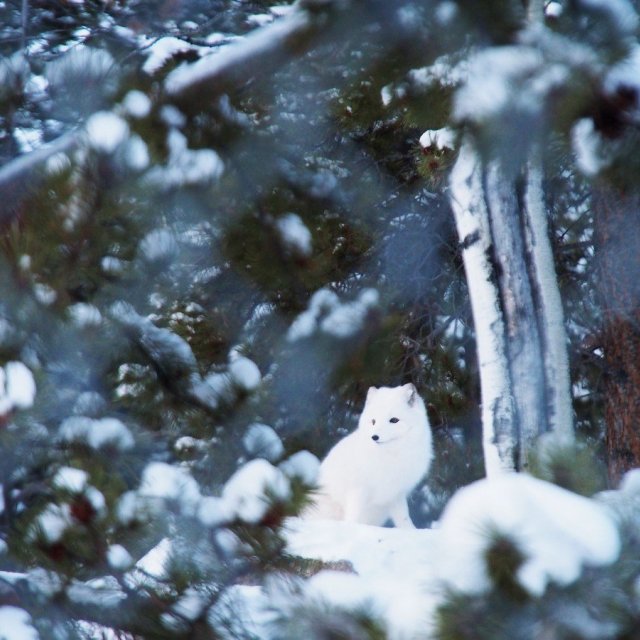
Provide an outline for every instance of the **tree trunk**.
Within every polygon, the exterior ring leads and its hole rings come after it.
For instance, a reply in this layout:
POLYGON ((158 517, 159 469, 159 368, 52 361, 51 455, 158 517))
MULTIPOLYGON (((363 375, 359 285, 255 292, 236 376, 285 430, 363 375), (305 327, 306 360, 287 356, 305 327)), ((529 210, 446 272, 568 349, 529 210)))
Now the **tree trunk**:
POLYGON ((561 302, 547 227, 542 188, 542 171, 536 157, 528 166, 523 197, 519 197, 518 181, 521 172, 510 169, 499 159, 482 161, 470 142, 465 142, 451 175, 451 198, 463 255, 476 333, 482 400, 483 441, 487 476, 506 469, 527 470, 536 440, 542 433, 553 431, 564 439, 572 438, 572 413, 567 351, 561 302))
POLYGON ((496 284, 494 268, 491 258, 492 251, 488 212, 482 182, 482 162, 469 142, 462 146, 451 176, 451 201, 461 246, 474 322, 481 385, 483 442, 486 476, 492 476, 502 471, 516 469, 517 461, 518 441, 507 352, 506 336, 498 288, 496 284))
POLYGON ((547 414, 546 387, 544 365, 544 351, 539 330, 530 277, 530 266, 527 260, 524 241, 525 217, 522 205, 517 196, 516 177, 506 170, 501 160, 492 160, 486 166, 484 188, 488 206, 492 240, 494 249, 493 253, 507 336, 507 349, 519 440, 517 468, 521 470, 528 469, 530 453, 539 435, 550 429, 547 414))
POLYGON ((612 486, 616 486, 625 472, 640 465, 640 193, 626 194, 615 188, 601 186, 594 191, 593 202, 595 216, 596 250, 599 283, 598 288, 603 310, 602 339, 605 367, 604 379, 606 442, 609 476, 612 486))
POLYGON ((538 316, 538 324, 544 353, 548 422, 548 429, 565 441, 571 441, 574 436, 573 412, 567 338, 564 321, 564 314, 551 245, 544 202, 542 162, 538 151, 534 150, 527 169, 524 201, 525 223, 525 241, 534 303, 538 316))

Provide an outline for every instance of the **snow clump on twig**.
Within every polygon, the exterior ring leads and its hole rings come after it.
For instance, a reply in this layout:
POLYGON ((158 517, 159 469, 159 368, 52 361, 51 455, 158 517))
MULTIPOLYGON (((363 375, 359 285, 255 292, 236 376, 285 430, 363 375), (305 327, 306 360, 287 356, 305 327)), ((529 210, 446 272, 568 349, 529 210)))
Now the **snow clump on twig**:
POLYGON ((4 368, 0 367, 0 416, 6 415, 15 409, 24 409, 32 407, 36 392, 36 387, 33 375, 29 369, 21 362, 17 361, 7 362, 4 368))

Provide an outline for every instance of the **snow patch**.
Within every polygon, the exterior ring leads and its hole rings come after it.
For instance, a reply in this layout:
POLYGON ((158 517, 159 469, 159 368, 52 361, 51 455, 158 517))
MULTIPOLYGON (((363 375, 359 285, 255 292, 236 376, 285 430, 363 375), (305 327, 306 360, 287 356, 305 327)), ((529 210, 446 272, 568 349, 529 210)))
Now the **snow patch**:
POLYGON ((290 487, 286 476, 278 469, 263 459, 256 459, 247 463, 235 472, 224 486, 222 497, 227 503, 235 515, 240 519, 249 523, 258 523, 266 515, 270 501, 266 494, 267 492, 277 499, 286 500, 290 495, 290 487))
POLYGON ((237 387, 247 392, 255 391, 260 385, 262 378, 260 371, 256 364, 248 358, 240 355, 236 352, 232 351, 230 355, 230 362, 228 371, 231 378, 237 387))
POLYGON ((282 457, 284 453, 284 447, 280 438, 276 432, 271 426, 260 423, 255 423, 249 426, 243 438, 243 444, 245 449, 250 456, 264 458, 270 462, 274 462, 282 457))
POLYGON ((454 131, 446 127, 435 130, 426 130, 422 135, 419 140, 420 145, 424 148, 435 147, 439 150, 449 149, 454 151, 455 147, 456 135, 454 131))
POLYGON ((146 49, 147 57, 141 69, 149 75, 153 75, 169 60, 177 54, 193 50, 197 50, 198 48, 181 39, 171 36, 167 36, 158 39, 154 42, 146 49))
POLYGON ((378 527, 338 521, 308 520, 289 518, 284 531, 288 554, 331 562, 346 561, 352 565, 357 575, 333 572, 322 572, 308 582, 304 592, 305 597, 335 604, 341 607, 366 604, 387 623, 390 638, 394 640, 423 637, 429 637, 430 621, 438 603, 439 591, 432 569, 442 551, 439 542, 439 532, 430 530, 410 530, 378 527))
POLYGON ((169 152, 169 157, 166 165, 155 167, 149 174, 149 179, 152 183, 164 189, 196 185, 215 181, 223 174, 224 164, 219 155, 213 149, 201 149, 193 150, 188 148, 186 137, 178 129, 173 129, 169 132, 167 141, 169 152))
POLYGON ((300 217, 294 213, 288 213, 281 217, 276 222, 276 229, 279 235, 281 241, 286 250, 295 255, 303 257, 309 257, 312 252, 312 237, 311 233, 300 217))
POLYGON ((23 609, 13 606, 4 605, 0 607, 0 631, 2 640, 38 640, 40 636, 32 625, 32 619, 29 613, 23 609))
POLYGON ((144 470, 139 491, 139 496, 150 498, 157 498, 175 501, 179 503, 185 513, 195 515, 201 499, 199 485, 187 469, 161 462, 154 462, 147 465, 144 470))
POLYGON ((90 146, 97 151, 107 154, 111 154, 121 145, 126 141, 129 135, 129 127, 126 121, 114 113, 105 111, 101 111, 92 115, 88 120, 86 126, 86 130, 90 146))
POLYGON ((73 523, 69 505, 67 504, 60 505, 54 504, 49 504, 35 519, 27 533, 27 538, 33 540, 40 536, 49 544, 55 544, 62 538, 65 532, 73 523))
POLYGON ((26 409, 32 406, 36 392, 36 387, 33 375, 29 369, 22 362, 16 361, 11 361, 6 364, 4 368, 0 367, 0 416, 5 415, 15 409, 26 409))
POLYGON ((322 289, 313 294, 308 309, 297 317, 288 330, 287 339, 291 342, 309 337, 318 330, 324 333, 340 338, 347 338, 352 336, 362 329, 368 316, 379 305, 379 295, 376 289, 363 289, 354 301, 342 303, 336 294, 327 289, 322 289))
POLYGON ((595 129, 593 121, 588 118, 583 118, 574 125, 571 131, 571 137, 573 150, 576 157, 576 163, 579 169, 586 175, 590 177, 597 175, 602 169, 607 167, 610 161, 604 156, 602 148, 603 144, 602 138, 595 129))
POLYGON ((122 545, 116 544, 112 544, 108 549, 106 554, 108 563, 111 568, 117 571, 124 571, 130 568, 133 564, 133 559, 127 550, 122 545))
POLYGON ((548 94, 553 88, 563 86, 566 82, 569 71, 565 66, 547 61, 535 46, 512 45, 486 49, 476 54, 470 62, 466 81, 457 92, 454 99, 454 118, 458 121, 468 121, 482 123, 514 111, 533 115, 541 109, 548 94))
POLYGON ((89 328, 99 326, 102 322, 102 316, 98 308, 91 304, 85 303, 76 303, 69 306, 67 312, 74 325, 79 328, 89 328))
POLYGON ((594 501, 574 494, 557 486, 523 474, 507 473, 474 483, 458 491, 446 507, 441 520, 439 534, 447 546, 447 552, 439 555, 437 572, 445 586, 458 592, 477 595, 493 588, 487 569, 486 554, 495 535, 508 538, 525 557, 516 577, 522 587, 534 596, 541 596, 550 582, 564 586, 573 583, 580 575, 582 566, 598 566, 611 564, 617 559, 620 549, 620 539, 614 522, 604 508, 594 501))
POLYGON ((550 18, 557 18, 561 16, 563 12, 563 7, 561 3, 554 1, 550 1, 545 7, 545 15, 550 18))
POLYGON ((80 469, 69 467, 61 467, 53 478, 53 484, 56 488, 73 493, 82 493, 87 486, 89 477, 86 471, 80 469))
POLYGON ((94 419, 84 416, 73 416, 64 420, 60 426, 59 435, 63 441, 68 442, 84 443, 96 450, 108 446, 120 451, 130 450, 134 445, 134 440, 130 431, 120 420, 113 418, 94 419))
POLYGON ((280 470, 284 472, 287 477, 292 478, 297 478, 308 486, 314 486, 317 480, 319 471, 320 463, 319 459, 309 451, 303 450, 293 454, 279 465, 280 470))
POLYGON ((271 51, 275 43, 279 43, 307 26, 309 18, 304 11, 292 11, 289 15, 249 34, 248 36, 205 56, 193 64, 183 64, 169 74, 165 81, 165 88, 168 95, 178 95, 190 86, 214 77, 239 61, 259 60, 262 55, 271 51))
POLYGON ((225 524, 233 520, 234 515, 233 511, 227 501, 218 497, 207 496, 202 499, 198 508, 197 517, 204 526, 212 528, 216 528, 225 524))
POLYGON ((147 117, 150 113, 152 104, 150 99, 146 94, 139 90, 131 90, 126 95, 122 101, 122 107, 129 116, 139 119, 147 117))
POLYGON ((153 230, 146 235, 141 242, 139 248, 140 254, 144 261, 151 264, 156 263, 166 263, 171 262, 178 252, 178 245, 174 233, 167 229, 160 228, 153 230))

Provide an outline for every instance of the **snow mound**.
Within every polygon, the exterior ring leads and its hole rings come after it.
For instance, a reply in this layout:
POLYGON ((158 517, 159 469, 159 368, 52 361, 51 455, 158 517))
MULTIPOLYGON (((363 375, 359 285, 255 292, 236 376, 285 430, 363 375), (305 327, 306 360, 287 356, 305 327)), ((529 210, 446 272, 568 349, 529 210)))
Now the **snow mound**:
POLYGON ((580 575, 583 566, 609 565, 617 559, 620 549, 620 539, 615 523, 603 507, 594 501, 574 494, 557 486, 523 474, 511 474, 507 473, 490 479, 481 480, 458 491, 446 507, 441 522, 439 534, 447 552, 439 555, 437 573, 445 586, 456 591, 471 594, 478 594, 489 591, 492 585, 487 566, 486 555, 496 535, 510 539, 525 558, 515 578, 526 591, 535 596, 541 596, 550 582, 565 586, 575 581, 580 575))
POLYGON ((292 555, 330 562, 347 561, 353 566, 355 574, 328 570, 321 571, 304 584, 303 597, 313 602, 331 604, 341 608, 364 607, 381 616, 386 623, 390 639, 426 638, 438 600, 438 585, 433 579, 431 570, 439 553, 439 532, 427 529, 411 530, 378 527, 337 521, 309 520, 291 518, 286 523, 285 536, 287 552, 292 555))

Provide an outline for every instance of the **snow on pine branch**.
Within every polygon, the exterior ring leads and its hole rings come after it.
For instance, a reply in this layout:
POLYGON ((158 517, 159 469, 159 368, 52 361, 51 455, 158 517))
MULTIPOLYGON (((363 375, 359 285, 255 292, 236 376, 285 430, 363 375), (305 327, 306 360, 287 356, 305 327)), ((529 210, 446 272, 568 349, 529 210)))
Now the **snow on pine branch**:
POLYGON ((250 524, 258 524, 267 513, 273 501, 287 501, 291 495, 291 481, 295 478, 310 486, 315 482, 319 465, 317 458, 305 450, 296 453, 277 464, 277 460, 283 456, 284 449, 279 438, 268 425, 251 425, 245 437, 245 445, 254 446, 258 428, 264 436, 265 429, 269 429, 270 451, 260 451, 257 455, 269 455, 250 460, 244 464, 226 481, 219 496, 203 495, 199 484, 186 467, 162 462, 150 462, 144 470, 138 490, 123 494, 118 510, 120 520, 126 524, 136 519, 136 513, 146 510, 149 501, 175 504, 183 515, 198 518, 205 527, 218 528, 238 520, 250 524))
MULTIPOLYGON (((213 371, 203 376, 200 372, 198 363, 188 342, 171 330, 156 326, 149 318, 140 316, 130 304, 120 301, 111 306, 111 316, 120 325, 131 340, 145 353, 161 381, 172 392, 212 412, 224 405, 232 404, 240 395, 256 391, 262 382, 262 375, 257 365, 250 359, 243 355, 235 348, 230 349, 228 366, 223 371, 213 371)), ((155 255, 155 249, 148 245, 156 242, 165 243, 166 238, 155 237, 150 240, 148 236, 143 250, 148 259, 150 253, 155 255)))
MULTIPOLYGON (((158 96, 156 105, 161 111, 178 103, 191 104, 222 95, 232 87, 240 86, 250 77, 276 69, 290 59, 293 45, 300 56, 314 45, 314 34, 328 28, 331 22, 326 19, 333 10, 339 13, 347 10, 352 3, 317 0, 307 0, 308 10, 299 6, 271 23, 256 29, 247 36, 225 44, 220 49, 191 65, 182 65, 170 73, 165 80, 165 94, 158 96)), ((55 141, 17 158, 0 169, 0 189, 4 195, 0 208, 0 222, 12 219, 18 212, 21 203, 42 184, 51 160, 56 156, 69 156, 86 142, 86 129, 82 128, 63 135, 55 141)), ((179 159, 187 161, 188 168, 182 177, 189 183, 219 175, 222 165, 218 157, 208 154, 188 155, 184 146, 178 143, 183 152, 179 159)), ((142 139, 136 135, 130 135, 125 143, 126 153, 124 160, 132 170, 144 170, 149 163, 149 155, 142 139)), ((93 143, 103 150, 114 145, 123 127, 111 117, 111 137, 106 138, 94 125, 93 143)), ((137 104, 133 103, 134 98, 125 99, 121 112, 135 117, 149 110, 147 105, 143 106, 137 95, 137 104)), ((160 176, 176 180, 175 164, 169 163, 168 174, 160 176)))
POLYGON ((454 100, 454 118, 458 121, 469 121, 477 123, 486 123, 514 113, 532 116, 540 112, 550 91, 565 85, 569 76, 569 69, 564 65, 546 59, 543 53, 533 46, 515 45, 489 48, 478 52, 469 63, 466 82, 457 90, 454 100))
POLYGON ((32 406, 36 392, 36 387, 33 375, 29 369, 22 362, 16 361, 6 363, 5 367, 0 367, 0 419, 16 409, 25 409, 32 406))
POLYGON ((362 330, 368 317, 379 306, 379 294, 377 290, 370 288, 365 289, 352 301, 344 302, 331 290, 324 288, 314 293, 309 302, 308 309, 302 313, 294 320, 287 333, 287 339, 292 342, 310 337, 318 331, 339 338, 349 338, 362 330))
POLYGON ((278 65, 288 57, 287 48, 293 39, 298 39, 312 31, 313 21, 306 11, 297 10, 271 24, 255 30, 245 38, 229 45, 189 65, 182 65, 168 75, 165 81, 165 90, 170 98, 183 100, 202 91, 210 93, 212 87, 219 91, 220 86, 236 85, 259 72, 264 73, 265 65, 274 64, 278 65))
POLYGON ((458 491, 446 507, 441 520, 439 534, 447 546, 447 553, 440 554, 438 572, 445 585, 457 592, 475 594, 488 592, 493 586, 488 564, 488 551, 496 539, 507 539, 523 556, 523 562, 516 572, 516 579, 530 595, 540 597, 551 582, 564 587, 580 578, 582 568, 609 565, 618 558, 621 542, 615 522, 606 509, 594 501, 525 474, 505 474, 472 484, 458 491))

